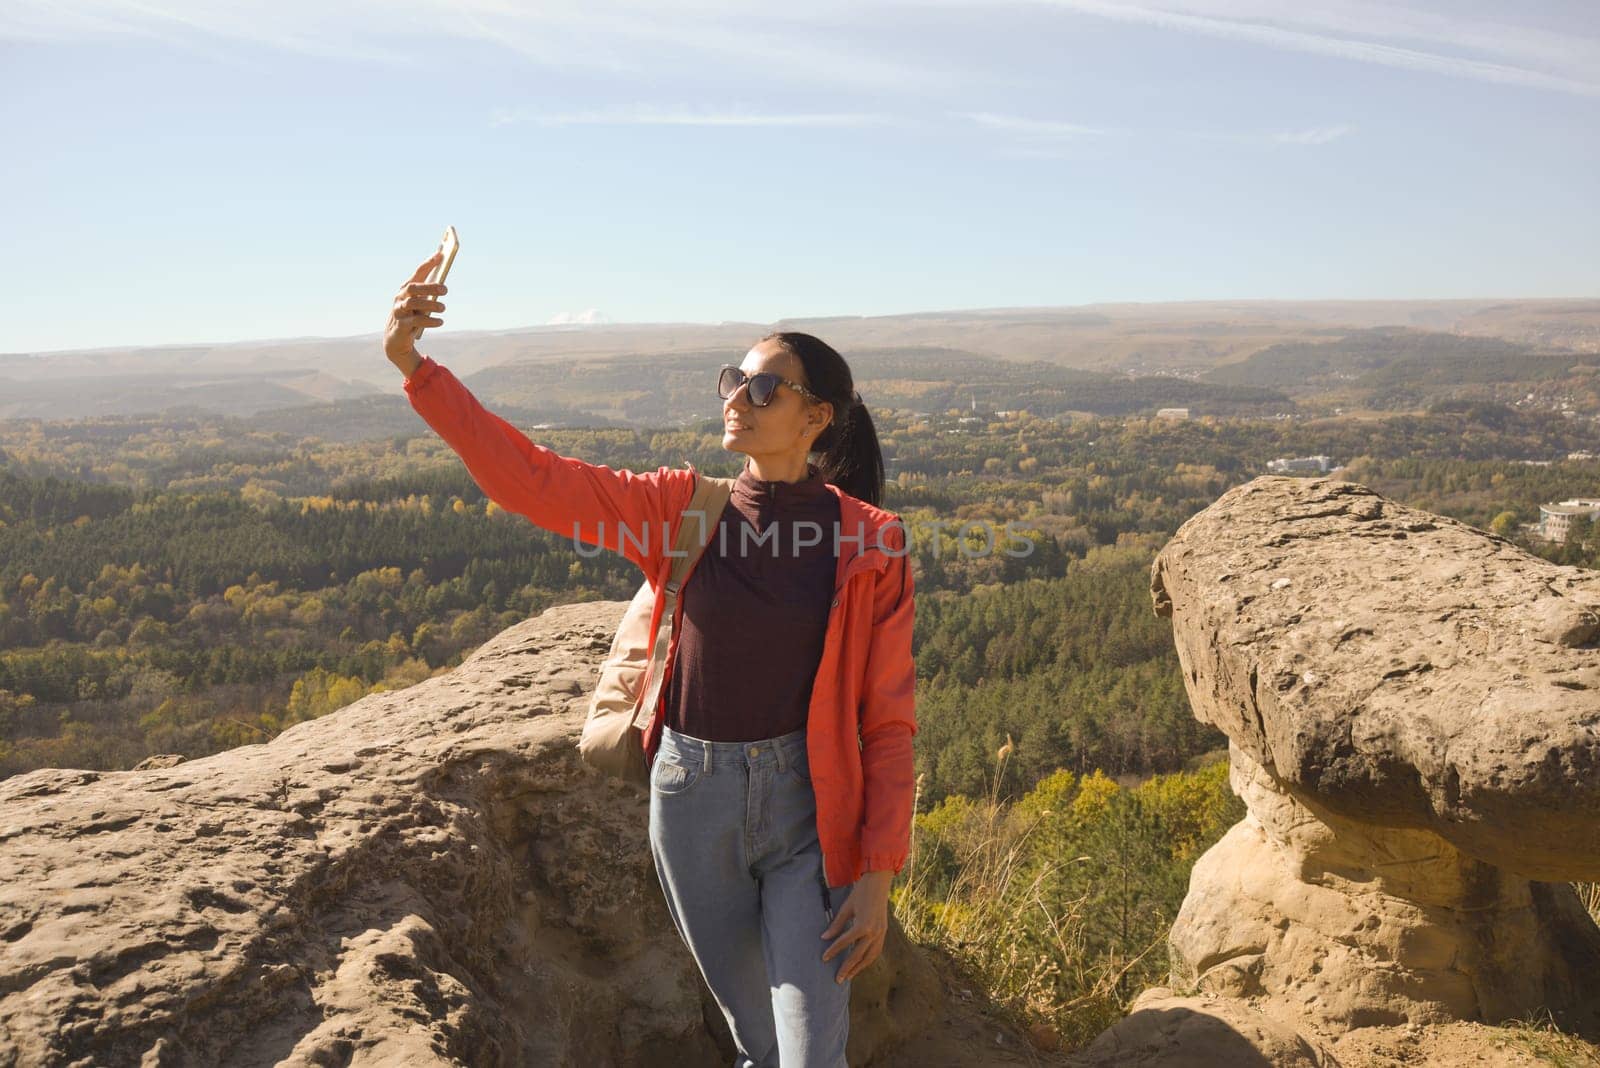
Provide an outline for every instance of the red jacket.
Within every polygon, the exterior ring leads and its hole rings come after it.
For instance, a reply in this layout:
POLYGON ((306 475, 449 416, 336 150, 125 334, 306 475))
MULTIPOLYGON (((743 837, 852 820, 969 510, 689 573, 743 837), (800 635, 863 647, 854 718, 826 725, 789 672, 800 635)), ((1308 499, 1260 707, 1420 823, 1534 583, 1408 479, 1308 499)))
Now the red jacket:
MULTIPOLYGON (((807 744, 826 879, 834 887, 852 884, 864 871, 900 871, 907 859, 914 802, 914 668, 912 649, 914 590, 904 527, 897 516, 829 485, 840 503, 840 545, 833 604, 808 712, 807 744)), ((618 552, 639 565, 658 592, 669 576, 672 559, 664 552, 675 540, 678 519, 692 496, 694 472, 666 466, 640 473, 587 463, 535 444, 509 423, 485 409, 448 369, 426 356, 403 386, 414 409, 460 457, 488 498, 551 532, 618 552)), ((665 702, 659 699, 643 738, 647 759, 653 762, 665 713, 665 702)), ((665 696, 677 648, 677 634, 669 647, 661 697, 665 696)), ((657 624, 662 602, 658 597, 652 625, 657 624)))

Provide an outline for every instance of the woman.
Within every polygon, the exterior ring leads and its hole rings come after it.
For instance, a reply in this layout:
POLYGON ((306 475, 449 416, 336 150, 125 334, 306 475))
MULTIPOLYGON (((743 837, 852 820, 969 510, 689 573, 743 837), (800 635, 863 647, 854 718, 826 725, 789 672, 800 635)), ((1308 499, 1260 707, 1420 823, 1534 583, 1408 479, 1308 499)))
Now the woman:
MULTIPOLYGON (((649 832, 652 854, 670 914, 726 1018, 737 1049, 735 1067, 834 1068, 845 1064, 850 980, 879 956, 886 935, 889 886, 907 858, 913 802, 914 668, 910 648, 915 599, 903 525, 879 506, 884 470, 873 427, 840 354, 810 334, 770 334, 718 375, 726 448, 748 458, 709 543, 683 585, 662 695, 644 736, 651 773, 649 832)), ((423 282, 438 254, 421 264, 396 297, 385 332, 385 353, 403 373, 411 405, 458 454, 488 498, 546 529, 621 553, 640 566, 658 590, 670 572, 676 525, 693 492, 694 472, 663 466, 652 472, 621 471, 557 455, 483 408, 449 371, 413 347, 417 328, 442 326, 444 285, 423 282)))

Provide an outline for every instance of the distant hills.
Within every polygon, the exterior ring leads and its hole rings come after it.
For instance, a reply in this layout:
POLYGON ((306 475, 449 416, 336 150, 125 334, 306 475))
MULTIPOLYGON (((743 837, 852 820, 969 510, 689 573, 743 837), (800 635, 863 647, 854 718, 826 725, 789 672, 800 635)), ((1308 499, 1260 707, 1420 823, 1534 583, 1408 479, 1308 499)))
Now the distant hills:
MULTIPOLYGON (((716 416, 719 406, 709 383, 715 365, 738 362, 753 341, 775 328, 814 332, 846 353, 872 403, 920 411, 975 404, 1040 412, 1152 413, 1156 407, 1190 407, 1192 414, 1272 414, 1331 389, 1347 402, 1399 408, 1457 394, 1456 386, 1556 382, 1600 360, 1600 300, 1205 302, 963 310, 866 317, 797 318, 771 323, 558 325, 507 331, 433 330, 420 346, 468 382, 486 401, 509 406, 535 424, 678 425, 716 416)), ((272 414, 283 429, 348 438, 415 429, 398 373, 383 356, 378 335, 358 337, 0 354, 0 418, 66 418, 194 412, 250 417, 272 414)))
MULTIPOLYGON (((1125 373, 1086 371, 1039 360, 1009 360, 970 351, 937 346, 853 347, 846 354, 868 406, 933 413, 975 407, 985 411, 1026 409, 1039 416, 1079 412, 1113 415, 1152 411, 1160 406, 1187 406, 1209 414, 1259 415, 1292 410, 1295 404, 1281 391, 1249 385, 1216 384, 1168 375, 1132 376, 1125 373)), ((559 402, 593 415, 632 425, 678 425, 719 418, 721 404, 714 391, 714 369, 722 362, 738 362, 744 353, 710 350, 691 354, 667 353, 569 362, 527 361, 493 367, 463 378, 478 396, 527 408, 559 402)))
MULTIPOLYGON (((167 371, 65 374, 59 366, 35 378, 0 380, 0 418, 28 417, 79 418, 103 415, 152 414, 194 410, 227 415, 251 415, 268 410, 300 406, 312 402, 332 402, 385 393, 377 384, 361 379, 343 379, 315 369, 286 367, 259 372, 167 371)), ((4 365, 13 375, 44 369, 13 365, 4 365)))
POLYGON ((1226 386, 1276 389, 1297 397, 1318 396, 1373 408, 1409 409, 1442 399, 1466 398, 1507 402, 1539 395, 1554 388, 1591 398, 1583 407, 1594 411, 1592 395, 1600 388, 1600 352, 1552 351, 1502 339, 1387 328, 1356 331, 1336 340, 1288 342, 1270 346, 1240 361, 1205 371, 1201 380, 1226 386))

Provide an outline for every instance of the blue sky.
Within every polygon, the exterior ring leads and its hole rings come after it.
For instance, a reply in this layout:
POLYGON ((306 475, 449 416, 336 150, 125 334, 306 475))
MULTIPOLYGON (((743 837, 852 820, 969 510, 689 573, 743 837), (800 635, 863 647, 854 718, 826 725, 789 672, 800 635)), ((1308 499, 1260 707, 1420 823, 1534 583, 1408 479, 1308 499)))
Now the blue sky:
POLYGON ((450 222, 462 236, 443 330, 504 329, 600 315, 605 321, 712 321, 1131 300, 1600 296, 1600 5, 1572 2, 1386 4, 1338 0, 1094 0, 772 3, 465 0, 370 3, 8 0, 0 8, 0 115, 9 149, 0 169, 9 232, 0 266, 0 352, 371 333, 381 328, 394 293, 450 222))

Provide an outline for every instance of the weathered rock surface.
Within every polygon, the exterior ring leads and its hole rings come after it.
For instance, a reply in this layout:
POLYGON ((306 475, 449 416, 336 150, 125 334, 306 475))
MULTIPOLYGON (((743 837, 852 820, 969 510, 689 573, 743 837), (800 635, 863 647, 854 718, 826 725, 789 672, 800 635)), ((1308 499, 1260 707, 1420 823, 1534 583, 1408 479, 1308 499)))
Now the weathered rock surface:
POLYGON ((1158 611, 1170 614, 1193 709, 1277 780, 1349 818, 1385 826, 1427 828, 1482 861, 1544 881, 1594 878, 1600 865, 1600 572, 1551 565, 1498 536, 1450 519, 1395 504, 1352 482, 1268 476, 1231 490, 1183 525, 1152 566, 1152 592, 1158 611))
POLYGON ((1361 1029, 1501 1021, 1549 1012, 1565 1030, 1600 1036, 1600 934, 1566 880, 1600 880, 1600 573, 1548 564, 1492 533, 1389 501, 1360 485, 1339 480, 1264 476, 1229 491, 1183 525, 1152 565, 1151 590, 1156 612, 1170 618, 1192 709, 1229 736, 1232 784, 1247 804, 1247 817, 1198 861, 1171 936, 1174 987, 1208 1000, 1157 992, 1086 1051, 1096 1063, 1181 1063, 1210 1049, 1220 1063, 1252 1063, 1225 1055, 1242 1040, 1262 1065, 1360 1063, 1346 1037, 1361 1029), (1191 1037, 1181 1056, 1172 1035, 1191 1037))
POLYGON ((1084 1053, 1090 1063, 1130 1068, 1295 1068, 1328 1068, 1330 1054, 1295 1031, 1236 1001, 1211 997, 1178 997, 1169 988, 1155 988, 1134 1000, 1125 1019, 1101 1035, 1084 1053))
MULTIPOLYGON (((188 762, 152 759, 144 771, 39 770, 0 785, 0 1065, 31 1065, 584 1065, 704 1066, 732 1061, 725 1025, 669 918, 649 853, 644 792, 589 770, 575 751, 589 689, 625 604, 600 602, 557 607, 499 634, 456 670, 402 691, 374 694, 330 716, 295 726, 271 741, 188 762)), ((882 957, 853 981, 851 1064, 1032 1064, 1021 1039, 946 994, 934 964, 894 927, 882 957)))

